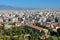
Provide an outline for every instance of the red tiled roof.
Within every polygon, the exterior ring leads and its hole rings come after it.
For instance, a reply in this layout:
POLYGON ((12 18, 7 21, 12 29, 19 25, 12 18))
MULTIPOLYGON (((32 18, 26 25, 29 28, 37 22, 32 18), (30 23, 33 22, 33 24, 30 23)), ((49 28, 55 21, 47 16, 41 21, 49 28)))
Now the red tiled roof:
POLYGON ((46 22, 44 25, 51 27, 52 25, 54 28, 58 26, 58 22, 46 22), (49 26, 49 25, 50 25, 51 26, 49 26))
POLYGON ((58 23, 56 22, 47 22, 43 25, 58 25, 58 23))
MULTIPOLYGON (((36 26, 32 24, 28 24, 26 25, 39 30, 44 30, 44 28, 36 26)), ((46 28, 46 30, 47 30, 47 29, 46 28)))

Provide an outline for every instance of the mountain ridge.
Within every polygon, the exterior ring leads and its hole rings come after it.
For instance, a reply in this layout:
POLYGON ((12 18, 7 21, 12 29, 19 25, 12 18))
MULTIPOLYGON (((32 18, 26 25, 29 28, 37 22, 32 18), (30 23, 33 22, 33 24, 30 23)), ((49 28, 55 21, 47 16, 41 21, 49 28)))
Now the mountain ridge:
POLYGON ((21 8, 17 7, 10 6, 4 5, 0 5, 0 10, 6 9, 7 11, 7 9, 10 10, 28 10, 26 9, 30 10, 33 9, 31 10, 37 9, 39 8, 25 8, 19 7, 21 8))
MULTIPOLYGON (((45 8, 28 8, 16 7, 11 6, 7 5, 0 5, 0 10, 5 10, 3 9, 8 10, 33 10, 37 9, 40 10, 45 8)), ((59 9, 60 11, 60 8, 58 8, 59 9)), ((47 7, 47 9, 48 9, 48 8, 47 7)), ((54 9, 54 8, 53 7, 53 9, 54 9)))

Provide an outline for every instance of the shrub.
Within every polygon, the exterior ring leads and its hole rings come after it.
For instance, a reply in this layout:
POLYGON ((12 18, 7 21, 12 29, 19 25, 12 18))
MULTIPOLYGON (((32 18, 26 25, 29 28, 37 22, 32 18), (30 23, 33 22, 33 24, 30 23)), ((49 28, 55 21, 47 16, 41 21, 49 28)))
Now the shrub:
POLYGON ((58 38, 56 37, 52 37, 53 40, 58 40, 58 38))

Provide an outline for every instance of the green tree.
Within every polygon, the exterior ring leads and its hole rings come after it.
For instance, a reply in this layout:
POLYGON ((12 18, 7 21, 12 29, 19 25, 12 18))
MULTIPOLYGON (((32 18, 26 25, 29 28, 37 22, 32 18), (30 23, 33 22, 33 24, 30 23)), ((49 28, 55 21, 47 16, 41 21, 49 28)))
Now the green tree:
POLYGON ((40 34, 40 39, 45 39, 46 37, 45 36, 45 32, 42 30, 40 34))
POLYGON ((60 28, 57 29, 58 36, 60 36, 60 28))
POLYGON ((35 23, 35 25, 40 27, 41 25, 41 23, 37 23, 39 22, 35 23))

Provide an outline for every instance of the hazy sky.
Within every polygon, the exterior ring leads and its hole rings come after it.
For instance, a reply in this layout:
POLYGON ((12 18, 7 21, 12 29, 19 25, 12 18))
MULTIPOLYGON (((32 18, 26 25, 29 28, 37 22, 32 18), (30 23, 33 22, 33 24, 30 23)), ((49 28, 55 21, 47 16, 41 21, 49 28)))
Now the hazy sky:
POLYGON ((35 8, 36 6, 36 8, 47 7, 59 7, 60 9, 60 0, 0 0, 0 5, 8 5, 18 7, 24 7, 33 8, 31 7, 35 8))

